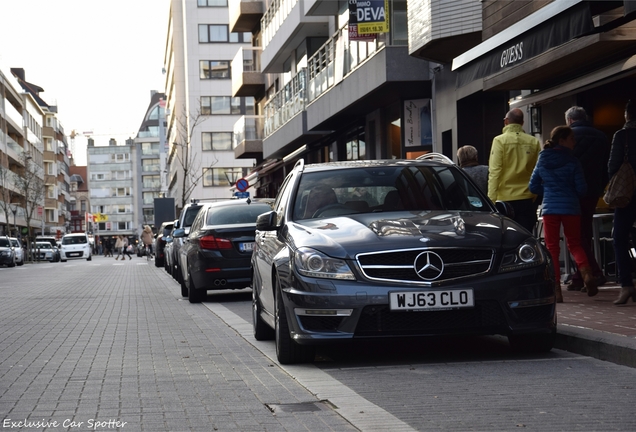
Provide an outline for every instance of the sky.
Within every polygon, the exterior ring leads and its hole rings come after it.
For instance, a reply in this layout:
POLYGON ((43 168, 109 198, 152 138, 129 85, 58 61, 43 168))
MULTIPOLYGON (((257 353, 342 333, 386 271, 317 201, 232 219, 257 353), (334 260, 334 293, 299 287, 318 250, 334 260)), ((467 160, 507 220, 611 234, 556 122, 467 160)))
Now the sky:
POLYGON ((170 0, 111 0, 107 1, 83 0, 0 0, 0 66, 5 73, 16 67, 25 69, 26 81, 45 89, 40 95, 48 105, 57 105, 59 119, 68 137, 73 129, 79 134, 74 141, 74 157, 77 165, 85 165, 87 137, 83 134, 89 131, 97 146, 107 145, 110 138, 115 138, 120 145, 129 137, 135 137, 150 101, 151 90, 164 91, 164 76, 162 72, 170 0))

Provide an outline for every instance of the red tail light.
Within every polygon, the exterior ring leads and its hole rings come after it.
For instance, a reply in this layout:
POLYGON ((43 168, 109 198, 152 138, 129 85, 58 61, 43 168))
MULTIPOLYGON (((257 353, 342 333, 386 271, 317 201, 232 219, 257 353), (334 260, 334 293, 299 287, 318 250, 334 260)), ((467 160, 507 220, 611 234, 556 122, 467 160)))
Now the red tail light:
POLYGON ((213 236, 205 236, 200 238, 199 242, 202 249, 210 249, 214 250, 225 249, 231 249, 232 245, 230 240, 221 238, 217 238, 213 236))

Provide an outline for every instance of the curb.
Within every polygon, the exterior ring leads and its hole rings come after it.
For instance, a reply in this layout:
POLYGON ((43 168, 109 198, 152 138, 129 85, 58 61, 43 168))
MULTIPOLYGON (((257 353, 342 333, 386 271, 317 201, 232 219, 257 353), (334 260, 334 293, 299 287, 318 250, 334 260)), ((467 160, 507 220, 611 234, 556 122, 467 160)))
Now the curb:
POLYGON ((636 368, 636 338, 632 338, 628 337, 579 327, 558 325, 557 332, 554 348, 559 349, 578 354, 583 355, 629 367, 636 368))

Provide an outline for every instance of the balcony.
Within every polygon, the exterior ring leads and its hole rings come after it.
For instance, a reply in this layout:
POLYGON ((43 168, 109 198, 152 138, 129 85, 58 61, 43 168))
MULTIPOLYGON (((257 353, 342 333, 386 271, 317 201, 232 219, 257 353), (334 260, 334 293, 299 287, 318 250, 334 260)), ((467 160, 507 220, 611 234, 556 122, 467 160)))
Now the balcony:
POLYGON ((234 124, 233 141, 232 145, 234 150, 235 157, 238 159, 247 158, 253 158, 258 159, 262 158, 263 146, 264 116, 259 116, 250 115, 248 116, 243 116, 234 124))
POLYGON ((329 29, 328 25, 330 17, 320 16, 314 17, 305 15, 306 0, 273 0, 261 20, 262 40, 263 52, 261 61, 263 73, 284 73, 284 63, 298 46, 307 38, 329 38, 329 29))
POLYGON ((22 164, 24 159, 23 156, 24 150, 22 146, 20 145, 9 136, 0 131, 0 138, 5 138, 7 145, 7 155, 11 158, 16 162, 22 164))
POLYGON ((307 101, 307 68, 302 68, 299 73, 266 103, 264 107, 264 115, 265 119, 264 132, 264 136, 268 137, 297 114, 304 111, 307 101))
POLYGON ((23 124, 24 122, 22 114, 6 99, 4 101, 5 110, 5 114, 7 121, 8 125, 12 128, 13 132, 18 133, 22 136, 24 134, 23 129, 23 124))
POLYGON ((245 96, 253 96, 258 98, 265 91, 265 76, 260 72, 261 66, 260 61, 262 48, 258 47, 240 47, 231 64, 232 88, 232 94, 234 97, 245 96))
POLYGON ((229 16, 230 32, 252 32, 260 26, 260 22, 265 10, 264 0, 229 0, 229 16))

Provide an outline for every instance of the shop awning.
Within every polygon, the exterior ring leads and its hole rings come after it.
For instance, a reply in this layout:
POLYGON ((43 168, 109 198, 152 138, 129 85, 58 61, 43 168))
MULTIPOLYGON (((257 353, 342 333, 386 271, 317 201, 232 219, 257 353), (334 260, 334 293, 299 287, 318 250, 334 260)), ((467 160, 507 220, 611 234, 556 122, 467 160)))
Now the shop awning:
POLYGON ((550 4, 493 37, 453 60, 453 70, 458 70, 458 88, 466 85, 478 79, 486 77, 516 66, 551 49, 571 41, 579 37, 593 32, 594 28, 589 2, 562 2, 558 1, 550 4))

